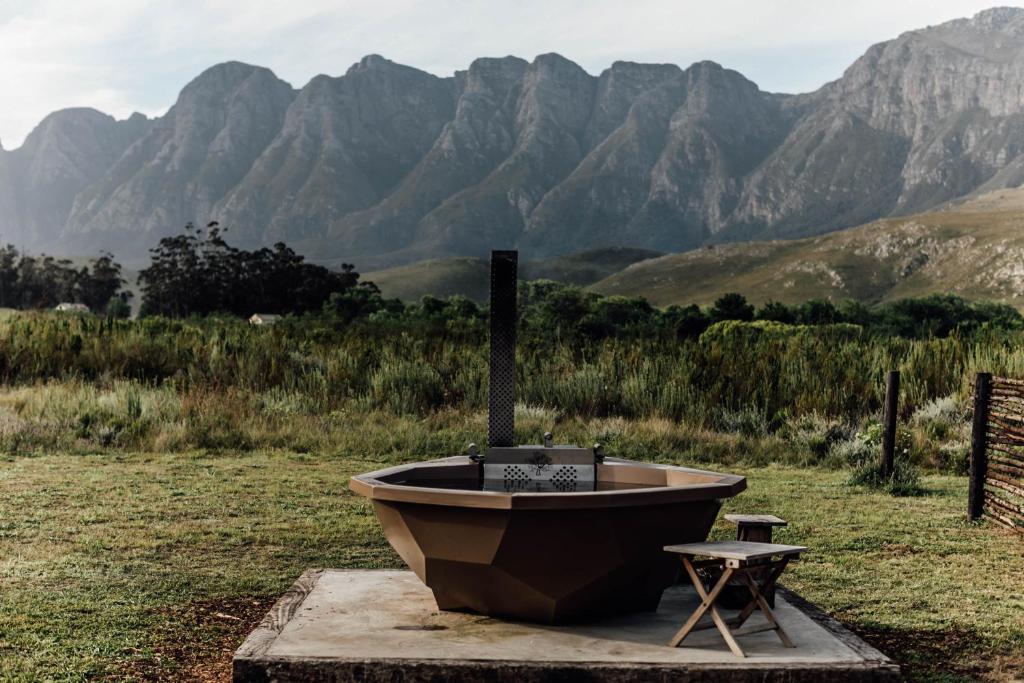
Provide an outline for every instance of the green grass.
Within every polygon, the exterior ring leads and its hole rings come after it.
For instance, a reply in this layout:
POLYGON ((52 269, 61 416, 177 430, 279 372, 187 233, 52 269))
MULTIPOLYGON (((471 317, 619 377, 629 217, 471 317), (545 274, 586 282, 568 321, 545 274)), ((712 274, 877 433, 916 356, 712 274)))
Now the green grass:
MULTIPOLYGON (((449 454, 449 447, 430 442, 408 443, 397 449, 361 417, 351 427, 374 435, 375 445, 351 442, 337 449, 306 454, 281 450, 9 456, 0 465, 0 680, 193 679, 225 674, 230 655, 272 600, 308 567, 398 567, 401 563, 385 542, 369 505, 345 489, 348 476, 395 462, 449 454)), ((726 511, 773 512, 791 521, 778 540, 809 545, 813 550, 787 573, 785 583, 911 665, 911 673, 920 680, 971 680, 1019 664, 1024 637, 1021 539, 999 529, 964 523, 966 480, 947 476, 925 477, 926 495, 902 499, 847 486, 845 471, 731 465, 730 469, 748 475, 749 490, 726 504, 726 511)), ((453 434, 469 431, 481 417, 447 416, 453 434)), ((388 433, 417 432, 414 418, 390 424, 388 433)), ((669 452, 653 451, 656 459, 687 464, 669 452)), ((733 530, 720 522, 713 535, 727 537, 733 530)))

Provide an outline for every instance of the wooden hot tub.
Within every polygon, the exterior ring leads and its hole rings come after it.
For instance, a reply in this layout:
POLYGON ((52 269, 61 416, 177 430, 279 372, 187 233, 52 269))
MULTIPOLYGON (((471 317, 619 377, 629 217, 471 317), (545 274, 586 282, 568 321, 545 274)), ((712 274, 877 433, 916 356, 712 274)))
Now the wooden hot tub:
POLYGON ((579 620, 609 614, 656 609, 662 593, 677 577, 678 560, 662 551, 664 545, 704 541, 724 499, 744 491, 747 482, 741 476, 607 458, 595 465, 593 481, 541 490, 484 479, 481 465, 469 457, 460 456, 400 466, 356 476, 349 481, 351 490, 370 499, 387 538, 404 561, 433 592, 439 608, 550 623, 579 620))

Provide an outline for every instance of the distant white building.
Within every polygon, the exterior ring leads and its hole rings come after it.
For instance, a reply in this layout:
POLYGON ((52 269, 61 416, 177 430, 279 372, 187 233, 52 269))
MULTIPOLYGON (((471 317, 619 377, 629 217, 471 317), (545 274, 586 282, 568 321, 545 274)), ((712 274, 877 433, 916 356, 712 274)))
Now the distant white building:
POLYGON ((280 320, 281 316, 276 314, 263 314, 255 313, 249 319, 249 323, 252 325, 272 325, 276 323, 280 320))
POLYGON ((64 312, 85 313, 90 313, 90 309, 86 304, 78 303, 63 302, 58 304, 55 308, 56 311, 64 312))

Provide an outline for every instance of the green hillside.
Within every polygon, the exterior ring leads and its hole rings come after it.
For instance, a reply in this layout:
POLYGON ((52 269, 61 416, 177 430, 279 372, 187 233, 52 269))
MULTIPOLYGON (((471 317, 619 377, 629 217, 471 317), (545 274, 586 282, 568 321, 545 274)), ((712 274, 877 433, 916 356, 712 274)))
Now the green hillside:
POLYGON ((725 292, 737 291, 756 303, 774 300, 792 304, 815 298, 838 300, 849 298, 871 303, 938 292, 950 292, 972 299, 1000 300, 1024 309, 1024 188, 993 192, 939 212, 883 220, 818 237, 791 241, 756 242, 716 246, 639 262, 592 285, 591 290, 608 295, 644 296, 657 306, 694 303, 708 304, 725 292))
MULTIPOLYGON (((459 294, 481 302, 486 301, 489 289, 489 265, 485 259, 461 257, 420 261, 409 265, 366 273, 362 278, 376 283, 386 297, 394 297, 407 301, 415 301, 427 294, 442 297, 459 294)), ((583 286, 592 284, 636 262, 660 256, 659 252, 642 249, 622 248, 606 248, 520 264, 520 277, 527 280, 546 279, 583 286)))
POLYGON ((481 302, 487 299, 489 283, 489 267, 487 262, 479 258, 456 257, 421 261, 412 264, 366 273, 361 278, 374 282, 387 298, 398 298, 404 301, 416 301, 428 294, 439 297, 444 297, 459 294, 481 302))
POLYGON ((523 277, 529 280, 548 279, 569 284, 584 286, 590 285, 635 263, 662 256, 661 252, 645 249, 617 247, 585 251, 580 253, 555 257, 527 263, 522 268, 523 277))

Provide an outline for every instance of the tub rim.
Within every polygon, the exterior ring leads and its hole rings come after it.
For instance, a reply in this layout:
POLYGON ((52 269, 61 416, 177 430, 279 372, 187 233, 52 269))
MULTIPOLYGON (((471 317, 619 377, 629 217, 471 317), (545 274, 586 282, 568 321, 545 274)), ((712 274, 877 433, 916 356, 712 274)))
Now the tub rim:
POLYGON ((404 464, 353 476, 349 479, 349 490, 374 501, 453 507, 498 509, 531 509, 542 510, 641 506, 703 501, 733 497, 746 489, 746 480, 744 476, 655 463, 649 463, 608 457, 598 466, 599 478, 608 479, 625 472, 615 472, 616 468, 649 469, 683 474, 709 478, 707 482, 684 484, 656 484, 646 487, 617 490, 582 492, 504 492, 448 489, 392 483, 384 480, 407 471, 427 467, 475 467, 476 463, 467 456, 453 456, 444 458, 404 464))

